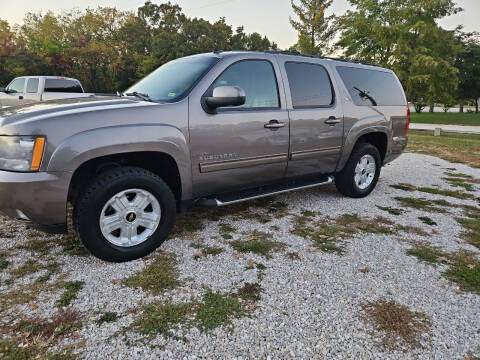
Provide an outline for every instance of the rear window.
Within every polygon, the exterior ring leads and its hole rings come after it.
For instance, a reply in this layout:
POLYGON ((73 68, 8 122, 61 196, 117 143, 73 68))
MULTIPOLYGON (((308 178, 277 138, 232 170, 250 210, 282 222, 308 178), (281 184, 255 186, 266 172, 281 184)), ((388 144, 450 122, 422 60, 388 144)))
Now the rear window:
POLYGON ((331 82, 328 74, 324 67, 320 65, 304 63, 289 62, 285 64, 291 92, 293 107, 298 108, 327 107, 332 105, 334 101, 334 97, 331 82))
POLYGON ((80 83, 78 81, 65 79, 45 79, 45 92, 52 92, 59 93, 57 92, 66 93, 83 93, 80 83))
POLYGON ((29 78, 27 84, 27 93, 37 93, 38 91, 39 79, 37 78, 29 78))
POLYGON ((359 106, 406 106, 406 101, 402 89, 394 75, 389 72, 380 71, 360 68, 339 66, 337 69, 355 104, 359 106))

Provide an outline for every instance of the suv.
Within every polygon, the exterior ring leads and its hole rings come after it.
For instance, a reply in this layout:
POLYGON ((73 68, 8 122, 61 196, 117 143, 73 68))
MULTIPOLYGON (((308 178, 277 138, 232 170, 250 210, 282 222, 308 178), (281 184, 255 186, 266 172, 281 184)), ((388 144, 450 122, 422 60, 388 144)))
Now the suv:
POLYGON ((9 85, 5 89, 0 87, 0 108, 3 107, 15 106, 51 100, 71 98, 77 98, 93 96, 93 94, 85 93, 81 84, 77 79, 53 76, 27 76, 25 77, 18 77, 11 81, 9 85))
POLYGON ((67 231, 67 203, 73 204, 73 224, 78 237, 95 256, 108 261, 120 262, 139 258, 152 252, 166 239, 174 224, 177 212, 183 212, 193 206, 215 207, 293 190, 334 183, 342 194, 356 198, 366 197, 376 185, 382 166, 398 157, 406 147, 409 116, 406 98, 400 82, 392 71, 371 65, 350 61, 311 57, 279 52, 216 52, 177 59, 162 66, 118 97, 73 99, 6 109, 0 112, 0 209, 3 214, 31 223, 48 232, 63 233, 67 231))

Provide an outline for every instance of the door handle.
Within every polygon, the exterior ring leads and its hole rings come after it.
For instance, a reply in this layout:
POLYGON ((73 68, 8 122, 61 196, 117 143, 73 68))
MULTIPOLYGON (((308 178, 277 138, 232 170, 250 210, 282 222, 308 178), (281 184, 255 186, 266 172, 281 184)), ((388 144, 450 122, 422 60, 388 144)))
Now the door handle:
POLYGON ((277 121, 279 120, 272 120, 268 123, 264 124, 264 128, 266 128, 272 130, 277 130, 277 129, 285 127, 285 123, 281 123, 277 121))
POLYGON ((23 100, 25 98, 21 95, 17 98, 19 98, 19 100, 23 100))
POLYGON ((341 120, 336 118, 335 116, 333 116, 329 117, 326 121, 325 119, 325 124, 327 124, 331 126, 333 126, 341 122, 341 120))

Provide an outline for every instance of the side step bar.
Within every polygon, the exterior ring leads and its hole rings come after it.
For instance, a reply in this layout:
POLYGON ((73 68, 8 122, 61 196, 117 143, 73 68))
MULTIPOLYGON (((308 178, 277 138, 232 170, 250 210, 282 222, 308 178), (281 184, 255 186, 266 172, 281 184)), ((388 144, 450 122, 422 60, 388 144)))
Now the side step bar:
POLYGON ((238 193, 234 195, 225 195, 218 198, 204 198, 197 201, 196 205, 202 207, 218 207, 230 205, 242 202, 256 199, 280 194, 292 191, 317 187, 330 184, 334 182, 334 176, 329 176, 322 179, 317 179, 317 181, 300 184, 289 186, 284 185, 270 188, 270 191, 263 192, 250 190, 238 193))

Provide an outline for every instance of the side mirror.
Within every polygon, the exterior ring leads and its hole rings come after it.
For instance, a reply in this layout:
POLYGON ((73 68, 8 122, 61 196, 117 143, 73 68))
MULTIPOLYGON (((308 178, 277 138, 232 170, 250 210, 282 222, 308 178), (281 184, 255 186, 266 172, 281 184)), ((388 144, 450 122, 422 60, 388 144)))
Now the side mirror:
POLYGON ((219 107, 236 106, 240 106, 245 104, 246 99, 246 95, 244 90, 237 86, 221 86, 213 89, 213 94, 209 97, 205 97, 205 103, 208 108, 214 111, 219 107))

